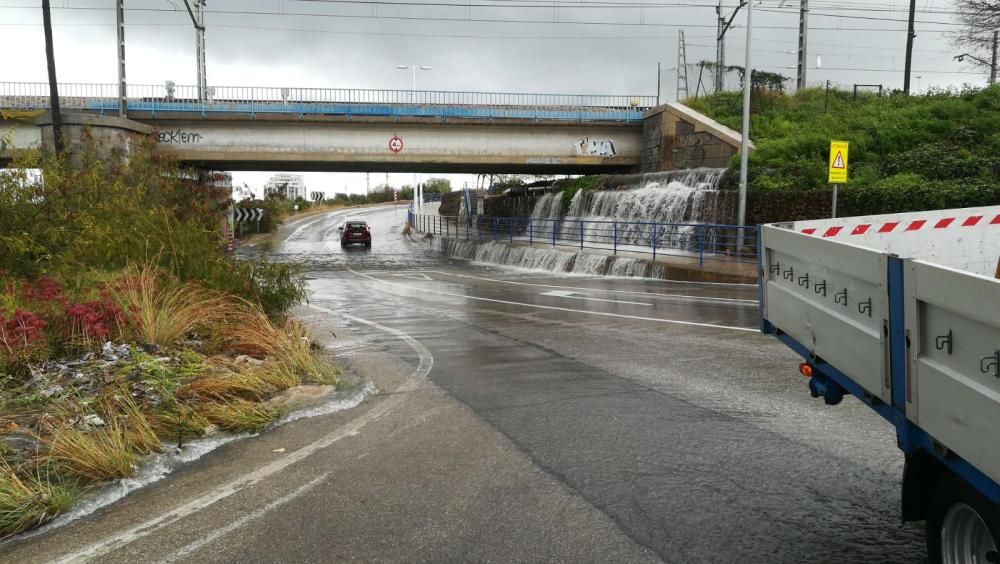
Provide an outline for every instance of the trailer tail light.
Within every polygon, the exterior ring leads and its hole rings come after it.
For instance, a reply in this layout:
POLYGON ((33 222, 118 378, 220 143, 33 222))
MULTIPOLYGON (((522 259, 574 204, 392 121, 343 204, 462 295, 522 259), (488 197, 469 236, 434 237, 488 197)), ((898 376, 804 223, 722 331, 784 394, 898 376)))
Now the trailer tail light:
POLYGON ((813 367, 807 363, 801 363, 799 366, 799 370, 802 375, 807 378, 811 378, 813 375, 813 367))

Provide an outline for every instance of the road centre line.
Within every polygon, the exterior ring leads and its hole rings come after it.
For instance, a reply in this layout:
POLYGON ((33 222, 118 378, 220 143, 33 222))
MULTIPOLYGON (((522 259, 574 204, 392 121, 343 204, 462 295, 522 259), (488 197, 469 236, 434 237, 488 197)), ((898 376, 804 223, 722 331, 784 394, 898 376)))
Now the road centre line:
MULTIPOLYGON (((446 292, 420 287, 419 292, 436 294, 466 299, 549 310, 560 311, 590 315, 628 319, 661 323, 718 329, 722 329, 757 333, 759 329, 678 320, 628 315, 604 312, 582 310, 552 306, 548 306, 503 300, 446 292)), ((397 286, 413 290, 414 286, 379 279, 348 268, 349 272, 376 282, 392 286, 397 286)))
MULTIPOLYGON (((467 278, 506 284, 580 291, 585 292, 595 292, 637 295, 649 298, 669 298, 699 300, 737 305, 758 306, 757 300, 700 296, 681 294, 668 294, 652 292, 645 292, 569 286, 550 284, 530 283, 460 274, 434 270, 423 270, 421 271, 405 271, 416 273, 432 273, 461 278, 467 278)), ((383 274, 384 271, 370 271, 366 273, 383 274)))
POLYGON ((398 393, 415 390, 427 376, 433 366, 433 356, 425 346, 406 333, 369 320, 310 304, 306 307, 373 327, 390 334, 404 341, 418 354, 419 364, 406 381, 391 394, 367 412, 348 422, 340 428, 303 447, 234 480, 154 518, 150 519, 112 536, 86 546, 55 561, 60 564, 65 563, 86 562, 128 545, 237 493, 334 444, 342 439, 356 435, 368 424, 388 414, 406 399, 407 393, 398 393))

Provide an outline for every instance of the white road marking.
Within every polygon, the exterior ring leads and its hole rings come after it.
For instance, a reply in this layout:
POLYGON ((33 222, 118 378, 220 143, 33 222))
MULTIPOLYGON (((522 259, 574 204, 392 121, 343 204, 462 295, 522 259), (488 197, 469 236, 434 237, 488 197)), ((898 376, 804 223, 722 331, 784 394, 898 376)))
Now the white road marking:
MULTIPOLYGON (((521 282, 516 281, 490 278, 439 271, 426 270, 426 272, 462 278, 467 278, 506 284, 536 287, 565 289, 592 292, 614 293, 632 295, 639 295, 649 298, 664 298, 698 300, 739 305, 758 306, 757 300, 700 296, 684 294, 674 294, 654 292, 646 292, 604 289, 588 287, 577 287, 561 285, 521 282)), ((376 271, 371 273, 376 274, 381 273, 376 271)), ((709 285, 718 283, 705 283, 709 285)), ((678 281, 666 281, 672 283, 678 281)), ((685 282, 694 284, 696 282, 685 282)))
MULTIPOLYGON (((591 311, 510 301, 473 296, 433 290, 421 287, 418 292, 425 293, 431 293, 465 299, 521 306, 532 308, 578 313, 590 315, 647 321, 662 323, 718 329, 722 329, 757 333, 759 329, 733 326, 650 317, 634 316, 605 312, 591 311)), ((347 269, 352 273, 379 283, 406 288, 413 290, 412 286, 379 279, 353 270, 347 269)))
POLYGON ((581 296, 573 295, 580 292, 564 290, 552 290, 554 291, 544 292, 539 295, 546 296, 593 301, 626 304, 633 305, 652 306, 653 304, 638 302, 614 300, 594 298, 586 296, 581 296))
POLYGON ((265 506, 232 522, 225 527, 218 529, 194 542, 180 548, 171 556, 159 562, 167 564, 182 560, 205 546, 234 531, 280 506, 301 496, 318 485, 330 475, 328 471, 310 482, 301 486, 289 494, 271 502, 265 506))
MULTIPOLYGON (((137 541, 153 533, 265 479, 345 438, 356 435, 368 424, 388 414, 406 399, 406 393, 394 393, 366 412, 331 433, 308 445, 257 469, 169 511, 109 537, 86 546, 55 561, 61 563, 85 562, 104 555, 137 541)), ((404 332, 358 317, 309 304, 312 309, 370 326, 393 335, 404 341, 418 354, 419 360, 418 366, 404 384, 397 388, 395 392, 405 392, 415 390, 427 376, 433 366, 433 355, 418 341, 404 332)))
POLYGON ((333 212, 326 214, 322 214, 317 218, 307 222, 297 228, 286 240, 289 241, 294 241, 300 236, 303 231, 314 224, 319 222, 330 218, 330 216, 335 215, 340 212, 333 212))
POLYGON ((421 273, 393 273, 392 276, 411 279, 431 281, 434 280, 425 274, 421 273))

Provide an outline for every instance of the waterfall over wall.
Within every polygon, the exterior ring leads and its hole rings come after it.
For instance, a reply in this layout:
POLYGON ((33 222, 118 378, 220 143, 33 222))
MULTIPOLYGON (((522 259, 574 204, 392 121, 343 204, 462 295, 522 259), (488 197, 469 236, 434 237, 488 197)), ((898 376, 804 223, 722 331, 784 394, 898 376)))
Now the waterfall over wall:
POLYGON ((693 169, 689 170, 652 173, 629 177, 630 182, 617 190, 580 190, 574 196, 567 211, 562 209, 563 192, 556 192, 544 195, 537 200, 531 218, 550 219, 562 218, 573 219, 636 222, 729 224, 733 222, 735 198, 733 193, 717 189, 726 169, 693 169))
POLYGON ((577 240, 625 246, 648 247, 655 243, 679 249, 693 249, 716 244, 719 232, 697 227, 706 224, 732 224, 737 194, 717 188, 726 169, 694 169, 618 177, 625 181, 616 190, 580 190, 575 193, 567 210, 563 211, 564 191, 546 194, 537 200, 532 216, 532 228, 534 236, 573 241, 577 240))

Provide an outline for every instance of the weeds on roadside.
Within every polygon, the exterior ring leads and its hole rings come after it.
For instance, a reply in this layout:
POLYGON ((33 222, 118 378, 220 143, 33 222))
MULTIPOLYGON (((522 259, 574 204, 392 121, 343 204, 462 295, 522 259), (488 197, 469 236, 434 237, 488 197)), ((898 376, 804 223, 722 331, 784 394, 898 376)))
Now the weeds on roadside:
POLYGON ((227 313, 237 310, 236 302, 220 294, 190 283, 181 284, 165 279, 165 275, 149 264, 139 267, 133 265, 126 269, 125 276, 112 286, 112 292, 126 307, 126 316, 130 325, 144 342, 165 346, 170 345, 179 340, 196 326, 224 319, 227 313))
POLYGON ((40 475, 29 477, 22 477, 4 460, 0 457, 0 538, 6 538, 49 521, 70 507, 78 496, 78 491, 73 487, 61 484, 55 484, 40 475))
POLYGON ((210 422, 224 429, 236 432, 247 432, 256 433, 261 431, 278 416, 277 412, 263 404, 241 399, 218 397, 213 400, 192 405, 196 412, 210 422))
POLYGON ((287 387, 296 385, 303 380, 315 383, 328 384, 340 384, 339 375, 336 368, 317 356, 312 349, 312 344, 304 325, 294 320, 286 320, 282 327, 275 326, 260 310, 247 310, 228 327, 230 346, 239 352, 269 359, 266 379, 287 387))

